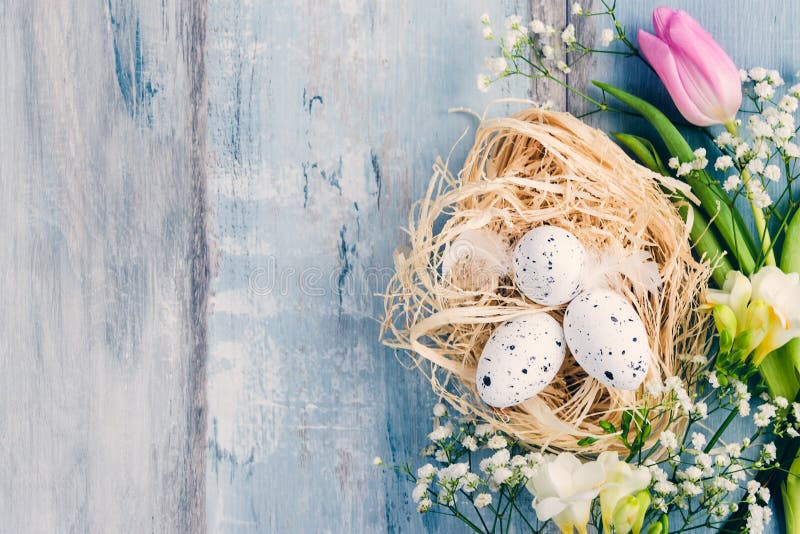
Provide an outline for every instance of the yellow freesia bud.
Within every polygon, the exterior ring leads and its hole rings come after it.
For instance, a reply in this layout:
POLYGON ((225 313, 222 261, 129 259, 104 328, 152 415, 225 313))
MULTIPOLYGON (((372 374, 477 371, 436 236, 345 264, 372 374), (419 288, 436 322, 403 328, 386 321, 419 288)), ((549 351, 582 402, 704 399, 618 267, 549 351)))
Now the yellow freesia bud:
POLYGON ((615 509, 613 515, 613 523, 615 534, 626 534, 630 533, 638 517, 640 505, 636 497, 632 496, 628 496, 620 500, 615 509))
POLYGON ((719 333, 728 332, 732 338, 736 336, 738 322, 735 314, 732 308, 723 304, 718 304, 713 307, 712 311, 715 324, 719 333))
POLYGON ((639 505, 638 513, 635 521, 632 527, 633 534, 640 534, 646 514, 651 502, 651 496, 649 490, 642 490, 635 495, 639 505))

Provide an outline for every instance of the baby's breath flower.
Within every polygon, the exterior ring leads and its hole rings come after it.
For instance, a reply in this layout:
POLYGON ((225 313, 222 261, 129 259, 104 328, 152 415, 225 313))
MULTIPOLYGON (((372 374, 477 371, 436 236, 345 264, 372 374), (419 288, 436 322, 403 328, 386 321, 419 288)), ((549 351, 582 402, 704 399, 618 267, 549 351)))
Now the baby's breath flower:
POLYGON ((795 84, 788 89, 788 93, 797 98, 800 98, 800 84, 795 84))
POLYGON ((466 493, 470 493, 475 491, 480 483, 480 477, 475 473, 469 472, 464 475, 463 480, 463 489, 466 493))
POLYGON ((417 473, 417 480, 430 482, 433 478, 436 473, 436 468, 432 464, 428 463, 418 468, 417 473))
POLYGON ((742 83, 748 82, 749 78, 748 73, 747 71, 743 69, 739 69, 739 76, 742 83))
POLYGON ((692 407, 690 411, 693 416, 699 420, 705 420, 708 416, 708 408, 706 403, 702 401, 699 401, 692 407))
POLYGON ((419 502, 417 509, 419 513, 423 513, 428 511, 431 507, 433 503, 432 503, 431 499, 427 498, 426 498, 419 502))
POLYGON ((693 497, 702 494, 703 490, 702 486, 690 480, 685 480, 679 484, 679 488, 682 492, 688 496, 692 496, 693 497))
MULTIPOLYGON (((706 378, 709 384, 714 389, 718 389, 720 386, 719 380, 716 371, 711 371, 706 374, 706 378)), ((727 191, 728 180, 732 177, 728 177, 725 183, 725 187, 727 191)), ((738 180, 738 176, 734 177, 738 180)), ((734 185, 734 190, 736 187, 734 185)))
POLYGON ((557 63, 557 68, 562 72, 568 75, 571 71, 571 69, 564 61, 560 60, 557 63))
POLYGON ((779 181, 781 176, 781 172, 778 166, 774 165, 769 165, 765 167, 763 172, 763 176, 769 180, 774 181, 779 181))
POLYGON ((583 14, 583 10, 581 4, 578 2, 574 2, 571 7, 571 11, 572 15, 581 15, 583 14))
POLYGON ((480 509, 484 508, 492 503, 492 495, 487 493, 481 493, 476 496, 474 502, 476 508, 480 509))
POLYGON ((507 62, 505 58, 501 56, 495 57, 489 57, 485 58, 485 64, 487 68, 493 75, 498 76, 506 71, 508 66, 507 62))
POLYGON ((542 48, 542 57, 545 59, 553 59, 554 55, 554 49, 552 46, 548 45, 543 45, 542 48))
POLYGON ((494 453, 489 459, 489 465, 496 467, 503 466, 509 462, 510 458, 510 453, 507 449, 503 448, 494 453))
POLYGON ((521 22, 521 16, 517 15, 511 15, 505 18, 504 24, 507 29, 519 29, 521 22))
POLYGON ((706 437, 704 434, 697 432, 693 432, 691 438, 692 446, 697 450, 701 450, 706 442, 706 437))
POLYGON ((735 156, 737 160, 742 161, 745 157, 750 149, 749 144, 743 141, 739 141, 734 146, 735 156))
POLYGON ((488 90, 491 83, 490 79, 487 75, 483 74, 479 74, 476 80, 476 84, 479 91, 486 93, 488 90))
POLYGON ((449 460, 447 453, 447 451, 443 449, 438 449, 434 455, 435 460, 442 463, 447 463, 449 460))
POLYGON ((763 404, 758 407, 758 411, 753 416, 753 421, 757 427, 762 428, 768 426, 770 422, 775 416, 775 407, 771 404, 763 404))
POLYGON ((726 170, 733 166, 733 161, 731 157, 727 155, 725 155, 717 158, 713 167, 717 170, 726 170))
POLYGON ((507 440, 502 436, 496 435, 491 437, 487 443, 487 447, 493 449, 503 449, 508 446, 507 440))
POLYGON ((763 80, 767 77, 767 70, 762 67, 755 67, 750 69, 748 73, 750 79, 754 81, 759 82, 763 80))
POLYGON ((535 19, 530 22, 530 29, 532 33, 537 34, 542 34, 546 32, 546 26, 540 19, 535 19))
POLYGON ((429 439, 434 442, 443 440, 448 438, 452 436, 453 432, 453 428, 452 424, 448 422, 447 424, 437 426, 428 436, 429 439))
POLYGON ((742 444, 733 442, 725 446, 725 450, 729 457, 733 459, 737 459, 741 456, 742 450, 742 444))
POLYGON ((772 442, 764 445, 761 452, 761 458, 764 462, 768 464, 773 462, 777 459, 777 454, 776 445, 772 442))
POLYGON ((492 471, 492 481, 498 484, 502 484, 507 480, 513 475, 513 471, 506 467, 498 467, 492 471))
POLYGON ((678 168, 676 173, 678 177, 684 176, 690 174, 693 169, 693 165, 689 162, 685 162, 680 164, 678 168))
POLYGON ((491 27, 487 26, 482 29, 482 35, 485 40, 493 40, 494 37, 494 33, 491 27))
POLYGON ((433 412, 434 416, 439 417, 443 417, 447 414, 447 410, 445 405, 443 403, 439 402, 439 403, 435 404, 433 408, 433 412))
POLYGON ((747 185, 748 193, 754 206, 758 209, 766 208, 772 204, 772 200, 771 198, 764 188, 762 184, 752 179, 747 185))
POLYGON ((760 173, 764 170, 765 166, 764 161, 760 159, 756 158, 750 161, 747 165, 747 169, 754 174, 760 173))
POLYGON ((784 95, 781 99, 778 104, 779 108, 786 112, 793 113, 798 109, 798 102, 797 98, 789 95, 784 95))
POLYGON ((600 39, 603 46, 608 47, 615 39, 615 34, 613 30, 609 28, 606 28, 601 32, 600 39))
POLYGON ((680 165, 680 160, 676 157, 672 157, 668 160, 668 164, 669 168, 674 169, 678 169, 680 165))
POLYGON ((564 44, 568 46, 574 45, 577 41, 575 35, 575 28, 573 24, 569 24, 561 33, 561 39, 564 44))
POLYGON ((763 81, 756 84, 754 88, 754 91, 757 97, 758 96, 760 100, 770 100, 774 95, 774 88, 768 81, 763 81))
POLYGON ((374 456, 372 463, 377 466, 381 465, 384 463, 380 456, 376 456, 375 458, 374 456))
POLYGON ((488 13, 483 13, 480 18, 481 23, 485 25, 487 25, 491 24, 491 22, 490 17, 488 13))
POLYGON ((776 87, 784 85, 784 81, 780 74, 777 70, 769 70, 767 74, 767 78, 770 84, 776 87))
POLYGON ((418 483, 414 488, 412 492, 412 499, 415 503, 419 503, 427 496, 429 487, 427 483, 418 483))
POLYGON ((714 141, 717 146, 722 147, 728 146, 733 144, 734 140, 733 135, 729 132, 726 131, 721 133, 716 137, 714 141))
POLYGON ((476 425, 474 433, 475 437, 483 437, 492 432, 492 425, 487 423, 484 423, 476 425))
POLYGON ((675 433, 670 430, 664 430, 659 437, 659 440, 662 446, 671 451, 678 450, 679 446, 675 433))
POLYGON ((793 158, 800 158, 800 146, 794 143, 790 142, 785 142, 782 147, 788 157, 793 158))
POLYGON ((472 452, 476 451, 478 449, 478 445, 477 441, 475 437, 470 435, 462 437, 462 446, 468 450, 472 452))

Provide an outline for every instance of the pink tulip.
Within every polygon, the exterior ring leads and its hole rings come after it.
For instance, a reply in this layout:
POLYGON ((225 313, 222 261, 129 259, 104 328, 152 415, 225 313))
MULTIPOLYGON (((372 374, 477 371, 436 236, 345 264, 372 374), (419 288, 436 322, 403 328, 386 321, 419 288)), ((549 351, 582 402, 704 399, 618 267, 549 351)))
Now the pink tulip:
POLYGON ((742 98, 741 82, 738 70, 730 58, 705 29, 684 11, 660 7, 653 12, 654 35, 639 29, 638 42, 641 50, 664 84, 681 114, 690 122, 699 126, 722 124, 733 119, 741 106, 742 98))

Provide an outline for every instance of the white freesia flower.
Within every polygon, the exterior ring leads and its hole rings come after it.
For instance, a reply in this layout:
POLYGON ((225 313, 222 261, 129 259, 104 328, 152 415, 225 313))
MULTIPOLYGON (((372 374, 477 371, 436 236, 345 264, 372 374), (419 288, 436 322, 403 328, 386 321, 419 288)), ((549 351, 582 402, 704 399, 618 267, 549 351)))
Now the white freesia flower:
POLYGON ((709 290, 708 299, 710 303, 728 306, 733 310, 737 320, 737 333, 749 330, 753 332, 755 348, 754 361, 758 365, 765 356, 794 338, 800 336, 800 275, 793 273, 788 274, 773 266, 764 266, 749 279, 739 272, 729 272, 722 290, 709 290))
POLYGON ((590 513, 591 503, 598 494, 605 480, 603 465, 596 461, 583 463, 570 453, 561 453, 552 460, 540 466, 525 486, 534 496, 533 506, 539 519, 545 521, 552 519, 563 533, 572 533, 574 527, 580 534, 586 534, 590 513))
POLYGON ((600 502, 602 518, 605 532, 610 532, 610 527, 612 520, 612 516, 617 505, 623 498, 634 494, 648 487, 651 481, 651 474, 647 467, 633 467, 624 461, 620 461, 617 453, 608 451, 600 454, 597 461, 603 467, 605 482, 600 492, 600 502))
POLYGON ((770 307, 770 325, 766 336, 757 350, 756 359, 760 361, 759 356, 765 356, 794 338, 800 336, 800 275, 796 273, 785 273, 775 266, 765 266, 751 277, 753 300, 763 300, 770 307))

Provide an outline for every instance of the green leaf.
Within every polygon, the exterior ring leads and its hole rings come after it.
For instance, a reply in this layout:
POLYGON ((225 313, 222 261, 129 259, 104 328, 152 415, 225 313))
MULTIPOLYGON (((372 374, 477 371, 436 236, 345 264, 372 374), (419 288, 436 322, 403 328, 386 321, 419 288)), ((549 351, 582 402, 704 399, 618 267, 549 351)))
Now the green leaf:
POLYGON ((621 436, 623 440, 627 442, 627 437, 629 433, 631 421, 632 421, 632 414, 631 410, 625 410, 622 415, 621 422, 621 436))
POLYGON ((652 431, 652 427, 650 423, 646 421, 641 432, 641 434, 642 442, 646 441, 650 436, 652 431))
POLYGON ((610 434, 615 433, 616 433, 617 430, 615 426, 611 423, 605 420, 600 420, 598 424, 605 432, 610 434))
POLYGON ((582 447, 585 446, 590 445, 598 441, 598 438, 590 437, 592 436, 587 436, 578 441, 577 444, 582 447))
MULTIPOLYGON (((755 245, 739 212, 730 208, 727 203, 730 199, 718 183, 704 171, 695 171, 686 176, 685 180, 691 187, 709 217, 713 217, 714 222, 728 248, 735 256, 738 261, 740 270, 747 274, 751 274, 755 268, 755 245)), ((665 144, 669 152, 683 162, 692 161, 695 157, 690 146, 670 120, 657 108, 648 102, 622 90, 601 82, 593 81, 593 84, 635 110, 653 126, 665 144)))
POLYGON ((654 146, 648 139, 631 134, 621 133, 612 133, 611 135, 632 152, 641 163, 650 170, 665 176, 671 175, 664 166, 654 146))

